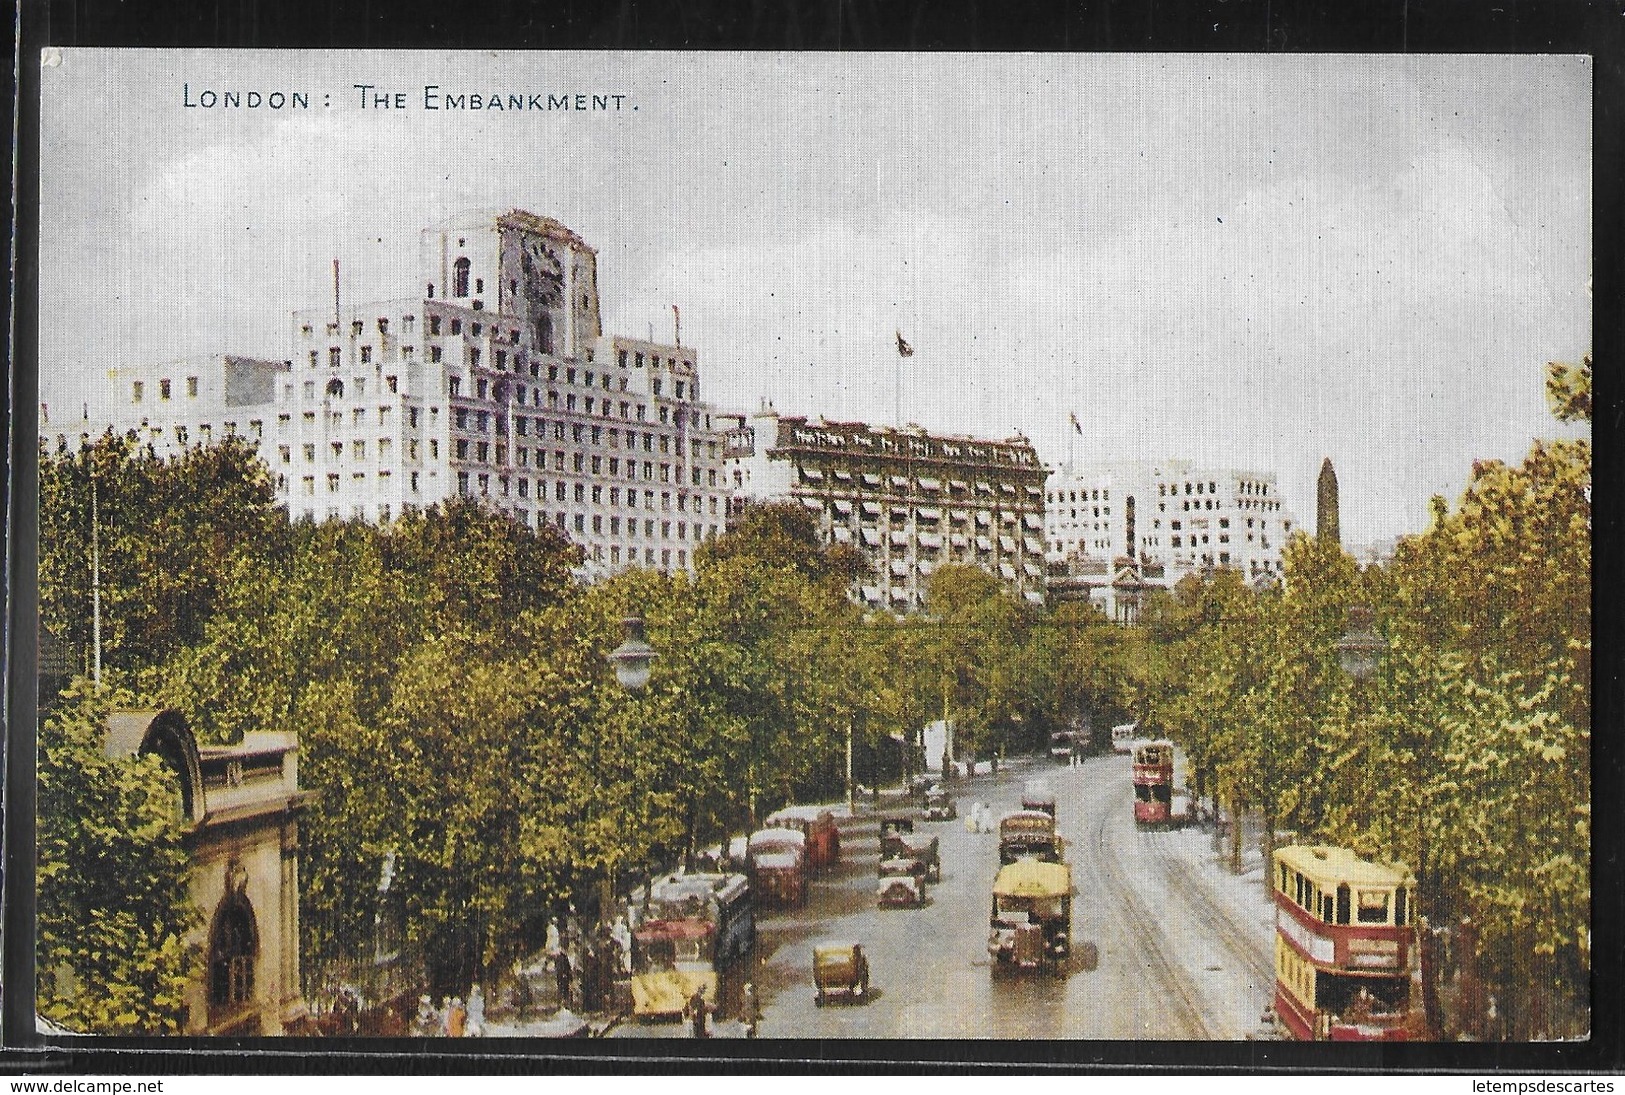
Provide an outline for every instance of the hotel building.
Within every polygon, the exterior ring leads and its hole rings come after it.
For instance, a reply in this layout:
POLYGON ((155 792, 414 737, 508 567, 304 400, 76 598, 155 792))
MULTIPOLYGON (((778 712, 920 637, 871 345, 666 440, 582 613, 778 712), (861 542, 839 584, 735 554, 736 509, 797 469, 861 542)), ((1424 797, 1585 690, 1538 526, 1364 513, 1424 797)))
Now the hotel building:
POLYGON ((931 573, 942 564, 977 565, 1001 578, 1013 592, 1039 603, 1044 596, 1043 486, 1045 470, 1025 437, 994 441, 929 434, 917 427, 897 429, 780 415, 768 404, 728 434, 729 479, 740 500, 791 500, 810 510, 827 542, 856 547, 872 570, 858 591, 864 604, 901 613, 923 607, 931 573))

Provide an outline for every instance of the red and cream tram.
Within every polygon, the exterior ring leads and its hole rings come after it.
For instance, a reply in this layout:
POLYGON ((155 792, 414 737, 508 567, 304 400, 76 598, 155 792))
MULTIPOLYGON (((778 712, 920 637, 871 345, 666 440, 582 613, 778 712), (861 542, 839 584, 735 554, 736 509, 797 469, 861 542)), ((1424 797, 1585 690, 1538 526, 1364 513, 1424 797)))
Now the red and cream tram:
POLYGON ((1135 795, 1134 816, 1137 824, 1163 826, 1170 825, 1172 807, 1174 746, 1168 741, 1154 741, 1141 744, 1133 750, 1132 775, 1135 795))
POLYGON ((1277 979, 1274 1007, 1278 1018, 1292 1036, 1301 1040, 1409 1040, 1418 1034, 1410 997, 1414 929, 1415 879, 1404 866, 1365 861, 1346 848, 1291 845, 1274 851, 1272 886, 1277 925, 1275 959, 1277 979))

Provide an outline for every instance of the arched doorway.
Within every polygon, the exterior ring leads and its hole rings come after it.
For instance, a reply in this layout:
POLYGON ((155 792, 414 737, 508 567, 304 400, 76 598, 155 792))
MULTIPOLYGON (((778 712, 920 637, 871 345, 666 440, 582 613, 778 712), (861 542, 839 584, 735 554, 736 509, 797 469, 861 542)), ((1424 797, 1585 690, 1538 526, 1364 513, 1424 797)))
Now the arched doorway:
POLYGON ((210 930, 207 967, 208 1009, 211 1029, 224 1023, 232 1033, 245 1033, 259 1028, 259 1016, 253 1009, 254 999, 255 968, 259 951, 259 940, 254 910, 243 889, 246 878, 240 866, 234 864, 228 870, 227 892, 216 909, 210 930))

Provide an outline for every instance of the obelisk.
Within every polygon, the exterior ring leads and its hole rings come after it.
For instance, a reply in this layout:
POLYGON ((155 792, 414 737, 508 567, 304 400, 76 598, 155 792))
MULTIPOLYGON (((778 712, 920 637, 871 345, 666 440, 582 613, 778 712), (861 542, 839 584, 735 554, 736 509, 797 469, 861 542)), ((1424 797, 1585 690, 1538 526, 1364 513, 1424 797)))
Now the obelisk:
POLYGON ((1340 532, 1338 486, 1337 477, 1329 456, 1323 460, 1317 483, 1317 540, 1340 545, 1340 532))

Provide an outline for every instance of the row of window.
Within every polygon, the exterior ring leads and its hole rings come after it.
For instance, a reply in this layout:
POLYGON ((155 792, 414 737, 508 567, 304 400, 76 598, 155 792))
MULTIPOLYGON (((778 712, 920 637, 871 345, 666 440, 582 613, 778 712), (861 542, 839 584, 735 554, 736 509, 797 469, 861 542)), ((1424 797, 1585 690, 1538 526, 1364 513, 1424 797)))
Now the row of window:
POLYGON ((1082 502, 1101 501, 1110 501, 1110 489, 1095 489, 1093 490, 1051 491, 1046 494, 1046 502, 1053 504, 1069 503, 1074 505, 1080 501, 1080 493, 1082 502))
MULTIPOLYGON (((161 378, 158 382, 158 398, 161 402, 171 400, 173 393, 173 381, 169 378, 161 378)), ((132 382, 132 403, 143 403, 146 393, 146 381, 137 380, 132 382)), ((184 378, 185 393, 188 398, 196 398, 199 394, 199 377, 192 376, 184 378)))
POLYGON ((1315 918, 1329 924, 1347 925, 1351 923, 1405 926, 1408 922, 1408 887, 1401 886, 1390 888, 1352 887, 1347 883, 1339 883, 1334 891, 1327 891, 1311 878, 1291 869, 1284 863, 1278 863, 1277 891, 1315 918))
MULTIPOLYGON (((182 445, 191 444, 193 431, 191 425, 179 424, 172 427, 175 440, 182 445)), ((196 426, 197 442, 206 446, 213 441, 213 424, 205 423, 196 426)), ((249 424, 248 433, 241 436, 257 439, 263 438, 263 421, 253 419, 249 424)), ((233 422, 224 422, 221 429, 221 437, 230 438, 239 436, 237 424, 233 422)), ((150 427, 152 439, 156 441, 161 435, 162 427, 150 427)))

